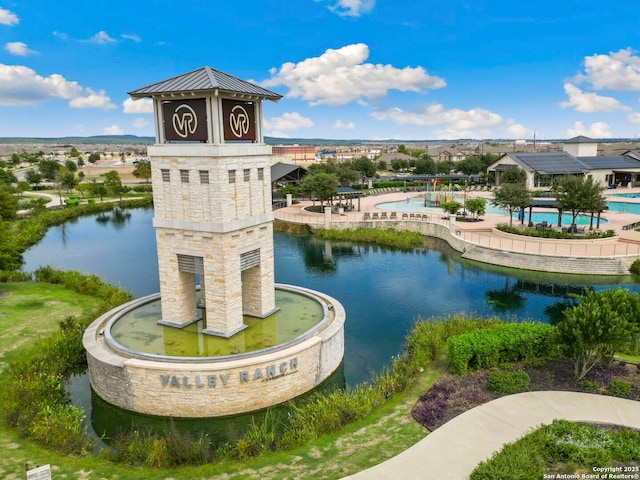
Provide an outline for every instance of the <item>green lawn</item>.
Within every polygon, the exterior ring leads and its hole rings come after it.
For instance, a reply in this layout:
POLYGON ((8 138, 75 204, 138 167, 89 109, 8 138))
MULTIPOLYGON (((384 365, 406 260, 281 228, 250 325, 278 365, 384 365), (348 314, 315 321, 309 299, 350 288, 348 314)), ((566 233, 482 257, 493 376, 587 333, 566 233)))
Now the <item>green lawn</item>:
MULTIPOLYGON (((72 458, 59 455, 36 446, 0 423, 0 478, 24 479, 24 466, 51 464, 54 479, 125 479, 130 480, 233 479, 337 479, 375 465, 399 453, 423 438, 428 433, 412 419, 409 412, 417 397, 436 381, 445 367, 445 363, 435 363, 409 391, 402 393, 367 418, 337 433, 323 437, 316 442, 291 451, 274 453, 242 462, 230 462, 165 470, 134 468, 112 464, 99 457, 72 458)), ((34 345, 39 337, 55 329, 59 321, 68 316, 90 311, 97 305, 97 301, 90 297, 79 295, 58 285, 30 283, 0 283, 0 370, 10 359, 19 355, 21 350, 34 345)))
POLYGON ((19 348, 28 344, 33 344, 36 339, 47 335, 56 329, 59 321, 70 315, 75 316, 92 311, 98 305, 98 301, 89 296, 80 295, 57 285, 34 282, 20 282, 16 283, 0 283, 0 370, 3 369, 8 359, 15 355, 19 348))

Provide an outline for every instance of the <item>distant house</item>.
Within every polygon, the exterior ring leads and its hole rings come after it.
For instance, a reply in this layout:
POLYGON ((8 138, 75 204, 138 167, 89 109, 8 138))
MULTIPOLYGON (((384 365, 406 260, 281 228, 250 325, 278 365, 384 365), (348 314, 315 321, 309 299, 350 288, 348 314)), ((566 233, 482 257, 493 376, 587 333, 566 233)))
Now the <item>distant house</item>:
POLYGON ((564 143, 564 152, 536 153, 506 153, 488 166, 487 171, 494 174, 496 185, 500 185, 500 177, 506 170, 516 167, 522 168, 527 173, 526 186, 530 189, 549 187, 555 183, 559 178, 567 174, 585 176, 589 176, 607 186, 613 185, 620 186, 635 186, 640 185, 640 152, 631 151, 624 155, 608 156, 585 155, 585 153, 597 152, 597 142, 586 137, 576 137, 564 143))
POLYGON ((451 161, 455 162, 459 162, 462 161, 466 159, 466 154, 460 150, 458 150, 452 155, 451 160, 451 161))
POLYGON ((438 161, 442 162, 445 161, 452 161, 452 156, 451 152, 444 150, 446 151, 443 151, 438 154, 438 161))
POLYGON ((403 160, 410 161, 415 160, 415 158, 409 155, 403 153, 399 153, 397 152, 395 153, 388 153, 384 154, 378 158, 378 161, 384 161, 389 165, 391 165, 391 162, 398 159, 403 160))

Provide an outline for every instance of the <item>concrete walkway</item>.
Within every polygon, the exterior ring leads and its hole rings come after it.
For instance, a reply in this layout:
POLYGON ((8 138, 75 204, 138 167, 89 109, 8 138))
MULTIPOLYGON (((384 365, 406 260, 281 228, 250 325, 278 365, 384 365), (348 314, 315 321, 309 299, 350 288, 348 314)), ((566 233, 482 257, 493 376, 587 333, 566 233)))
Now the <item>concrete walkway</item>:
POLYGON ((557 391, 529 392, 502 397, 472 409, 456 417, 404 452, 376 466, 344 478, 344 480, 376 480, 380 479, 425 480, 449 480, 468 479, 470 474, 480 461, 490 458, 493 453, 500 450, 504 444, 515 441, 540 425, 549 424, 555 419, 611 424, 640 429, 640 402, 602 395, 557 391))

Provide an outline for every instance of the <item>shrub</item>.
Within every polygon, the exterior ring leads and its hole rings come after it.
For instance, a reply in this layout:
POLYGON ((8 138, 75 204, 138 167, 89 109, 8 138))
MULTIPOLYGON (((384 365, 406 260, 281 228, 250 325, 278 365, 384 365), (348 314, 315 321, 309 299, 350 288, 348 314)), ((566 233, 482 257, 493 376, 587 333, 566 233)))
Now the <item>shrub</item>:
POLYGON ((529 361, 536 358, 547 357, 554 351, 553 341, 554 327, 547 324, 535 323, 499 324, 489 329, 476 330, 460 335, 454 336, 448 340, 448 349, 452 372, 459 374, 464 374, 470 369, 492 368, 507 363, 520 360, 529 361))
POLYGON ((520 370, 510 371, 501 371, 496 370, 489 372, 487 388, 492 391, 499 394, 512 394, 521 392, 529 389, 531 380, 529 375, 524 371, 520 370))
POLYGON ((616 395, 624 397, 629 397, 631 393, 631 389, 632 387, 630 383, 619 380, 612 380, 607 387, 608 391, 616 395))
POLYGON ((595 392, 599 392, 601 385, 597 382, 588 380, 584 380, 582 383, 583 387, 588 390, 595 392))
POLYGON ((640 258, 635 260, 634 260, 629 269, 630 273, 638 275, 640 275, 640 258))

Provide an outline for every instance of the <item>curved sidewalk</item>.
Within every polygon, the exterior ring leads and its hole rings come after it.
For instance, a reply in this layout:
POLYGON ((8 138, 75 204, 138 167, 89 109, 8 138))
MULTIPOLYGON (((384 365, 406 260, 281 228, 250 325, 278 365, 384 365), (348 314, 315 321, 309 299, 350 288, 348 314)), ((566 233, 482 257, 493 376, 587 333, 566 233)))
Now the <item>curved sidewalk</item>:
POLYGON ((380 480, 384 479, 427 480, 445 479, 450 480, 467 479, 479 462, 488 458, 505 444, 515 441, 542 424, 548 424, 557 419, 621 425, 632 428, 640 429, 640 402, 602 395, 557 391, 524 392, 523 393, 502 397, 472 409, 454 418, 402 453, 376 466, 344 478, 343 480, 380 480))

